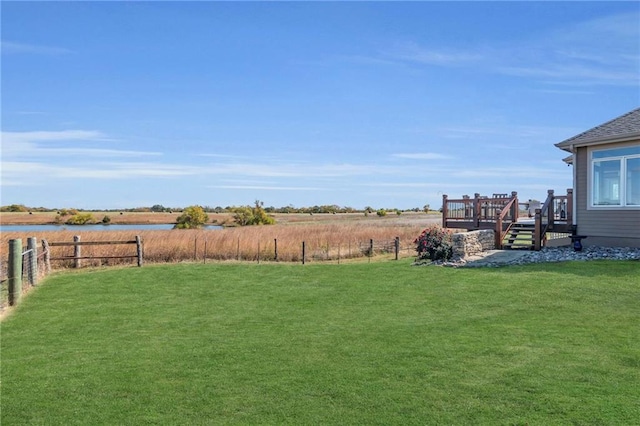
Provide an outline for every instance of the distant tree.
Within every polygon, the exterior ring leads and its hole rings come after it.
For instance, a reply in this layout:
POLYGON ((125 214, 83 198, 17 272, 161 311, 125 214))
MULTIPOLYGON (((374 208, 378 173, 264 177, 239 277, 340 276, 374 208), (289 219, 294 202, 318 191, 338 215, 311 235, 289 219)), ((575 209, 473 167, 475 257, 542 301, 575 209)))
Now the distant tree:
POLYGON ((267 214, 267 213, 263 207, 264 203, 256 199, 253 210, 254 222, 255 225, 270 225, 275 223, 275 219, 267 214))
POLYGON ((3 206, 0 210, 0 211, 7 212, 26 212, 30 210, 25 206, 21 204, 13 204, 8 206, 3 206))
POLYGON ((243 207, 239 207, 233 208, 233 218, 235 223, 240 226, 247 226, 253 224, 253 213, 251 208, 247 206, 243 207))
POLYGON ((207 215, 202 207, 196 205, 194 206, 190 206, 184 209, 182 214, 177 218, 177 222, 174 228, 177 229, 193 229, 202 227, 209 219, 208 215, 207 215))
POLYGON ((79 213, 78 210, 74 209, 60 209, 58 212, 58 217, 61 221, 63 217, 68 216, 73 216, 78 214, 79 213))
POLYGON ((149 209, 153 212, 163 212, 167 210, 163 205, 157 204, 155 205, 154 205, 149 209))
POLYGON ((234 215, 233 216, 235 223, 241 226, 256 225, 270 225, 275 223, 275 219, 267 214, 267 213, 263 207, 264 203, 258 200, 256 200, 253 207, 248 206, 233 208, 234 215))
POLYGON ((423 207, 423 211, 426 213, 429 213, 430 209, 430 205, 429 204, 425 204, 423 207))

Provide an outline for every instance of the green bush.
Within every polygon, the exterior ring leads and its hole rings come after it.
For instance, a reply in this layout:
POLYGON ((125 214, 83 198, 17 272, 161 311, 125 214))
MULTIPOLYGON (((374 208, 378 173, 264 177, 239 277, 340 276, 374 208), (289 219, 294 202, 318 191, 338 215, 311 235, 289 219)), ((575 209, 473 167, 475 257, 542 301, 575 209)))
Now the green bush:
POLYGON ((387 212, 385 209, 378 209, 376 212, 376 213, 379 217, 383 217, 386 216, 387 212))
POLYGON ((418 254, 418 260, 429 260, 433 261, 438 260, 447 260, 451 259, 453 253, 452 238, 452 232, 437 225, 433 225, 425 229, 415 241, 418 254))
POLYGON ((95 223, 95 219, 93 215, 90 213, 76 213, 68 219, 65 223, 69 225, 83 225, 88 224, 95 223))
POLYGON ((111 218, 107 215, 105 215, 102 220, 101 222, 104 224, 109 224, 111 222, 111 218))
POLYGON ((183 213, 177 218, 177 222, 174 228, 177 229, 193 229, 202 227, 209 219, 208 215, 205 213, 203 208, 199 206, 189 206, 183 210, 183 213))
POLYGON ((275 223, 275 219, 267 214, 263 206, 263 202, 256 200, 254 207, 247 206, 235 208, 233 218, 236 224, 240 226, 257 225, 270 225, 275 223))

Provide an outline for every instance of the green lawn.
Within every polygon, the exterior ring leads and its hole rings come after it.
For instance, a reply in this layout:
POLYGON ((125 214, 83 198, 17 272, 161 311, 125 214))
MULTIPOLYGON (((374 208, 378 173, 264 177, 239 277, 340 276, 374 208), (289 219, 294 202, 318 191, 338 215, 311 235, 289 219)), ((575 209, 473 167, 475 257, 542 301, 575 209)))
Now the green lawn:
POLYGON ((55 425, 230 424, 352 425, 497 424, 548 425, 553 424, 608 425, 639 424, 640 413, 640 262, 583 262, 488 269, 451 269, 436 267, 412 267, 405 260, 367 264, 324 265, 234 264, 149 266, 54 275, 22 301, 22 305, 1 324, 1 424, 6 425, 39 424, 55 425))

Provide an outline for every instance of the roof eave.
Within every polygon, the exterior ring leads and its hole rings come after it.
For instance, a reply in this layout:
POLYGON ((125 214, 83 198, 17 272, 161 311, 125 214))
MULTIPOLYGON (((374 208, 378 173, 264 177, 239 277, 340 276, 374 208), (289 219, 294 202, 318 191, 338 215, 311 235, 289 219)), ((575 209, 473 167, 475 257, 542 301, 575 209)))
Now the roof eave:
POLYGON ((580 147, 590 146, 623 142, 640 139, 640 131, 631 133, 606 137, 601 137, 579 140, 571 139, 555 144, 557 148, 564 150, 568 152, 573 152, 573 148, 580 147))

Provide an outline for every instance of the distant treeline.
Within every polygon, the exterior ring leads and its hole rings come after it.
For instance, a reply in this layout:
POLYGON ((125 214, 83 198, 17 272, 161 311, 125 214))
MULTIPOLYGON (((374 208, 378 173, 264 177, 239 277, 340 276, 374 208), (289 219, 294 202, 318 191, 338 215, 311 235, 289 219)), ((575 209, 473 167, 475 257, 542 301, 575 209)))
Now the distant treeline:
MULTIPOLYGON (((342 213, 371 213, 379 211, 396 212, 411 211, 416 212, 429 210, 428 204, 421 208, 405 209, 388 208, 384 209, 374 208, 368 206, 362 209, 358 209, 351 207, 346 207, 335 205, 317 205, 310 207, 296 207, 292 206, 280 207, 264 207, 265 212, 270 213, 297 213, 316 214, 327 213, 331 214, 342 213)), ((95 209, 63 208, 31 207, 20 204, 13 204, 0 207, 0 212, 56 212, 73 210, 77 212, 90 211, 95 211, 95 209)), ((182 212, 185 207, 168 207, 158 204, 150 207, 140 207, 121 209, 108 209, 99 211, 112 212, 182 212)), ((203 210, 208 213, 233 213, 240 207, 246 206, 232 206, 220 207, 202 206, 203 210)))

